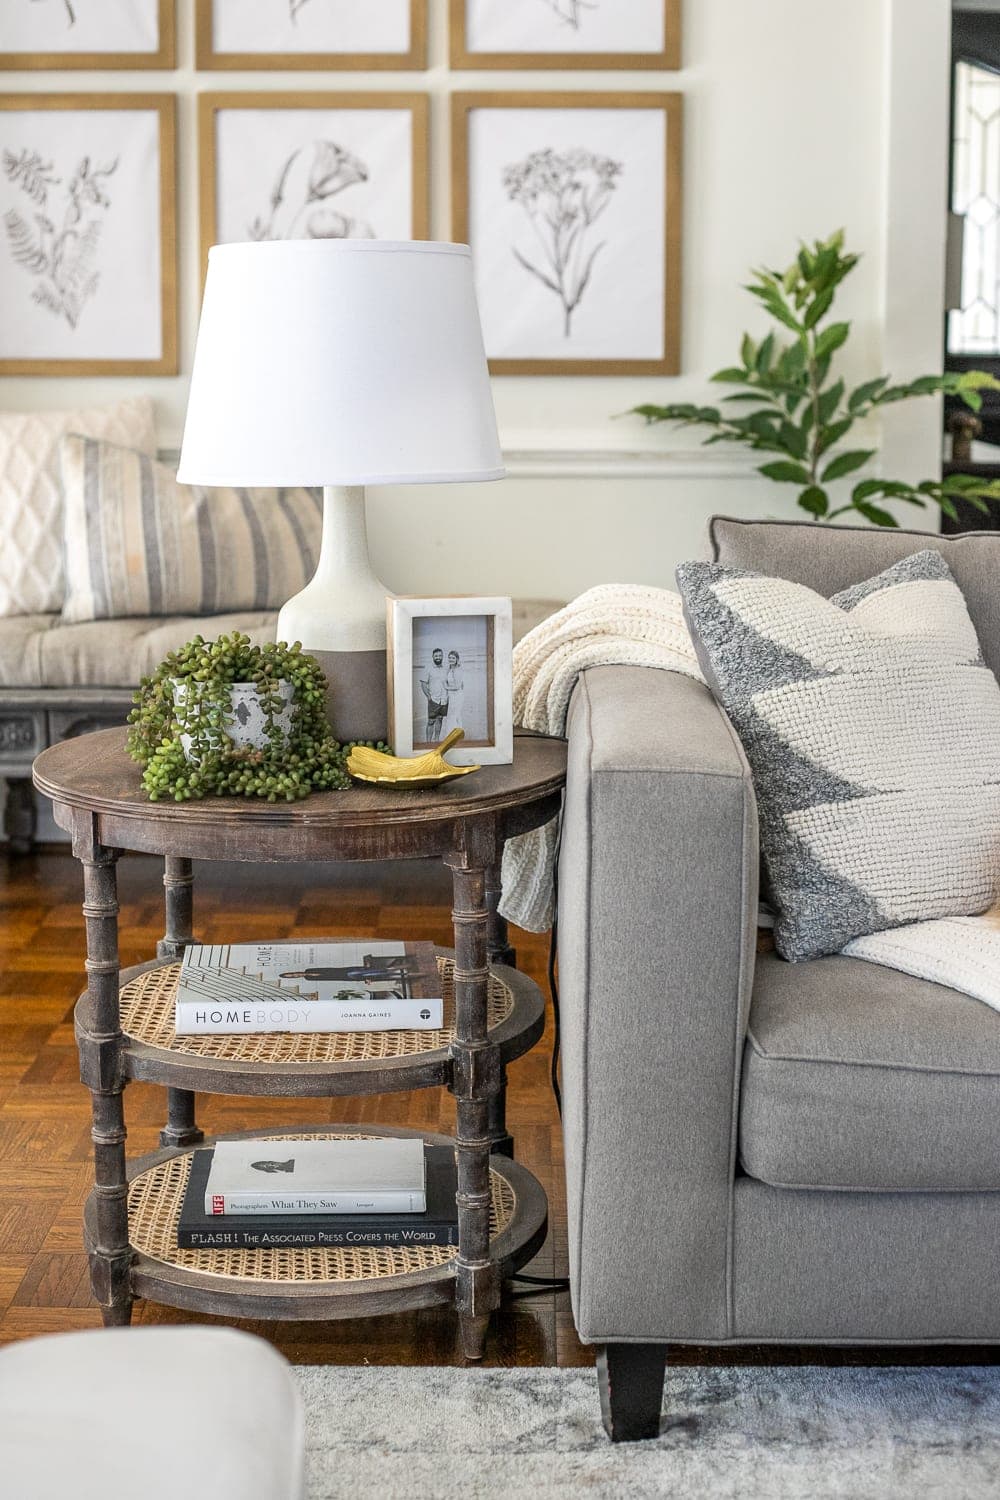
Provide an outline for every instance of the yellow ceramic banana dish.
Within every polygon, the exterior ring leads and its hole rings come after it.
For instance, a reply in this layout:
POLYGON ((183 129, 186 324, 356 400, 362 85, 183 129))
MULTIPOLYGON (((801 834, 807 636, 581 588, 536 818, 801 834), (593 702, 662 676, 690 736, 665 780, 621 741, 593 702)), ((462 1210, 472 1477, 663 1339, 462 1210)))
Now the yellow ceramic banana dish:
POLYGON ((480 769, 479 765, 465 766, 454 766, 445 761, 443 753, 464 738, 464 729, 456 728, 432 751, 415 758, 396 757, 362 746, 354 746, 346 762, 349 774, 357 780, 375 784, 383 784, 413 789, 438 785, 452 778, 463 776, 480 769))

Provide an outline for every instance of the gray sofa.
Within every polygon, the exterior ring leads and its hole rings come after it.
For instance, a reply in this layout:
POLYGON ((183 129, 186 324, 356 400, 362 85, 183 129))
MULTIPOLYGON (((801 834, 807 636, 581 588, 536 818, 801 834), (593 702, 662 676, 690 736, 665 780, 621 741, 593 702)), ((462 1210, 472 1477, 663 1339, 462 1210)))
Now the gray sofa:
MULTIPOLYGON (((0 618, 0 780, 8 783, 3 827, 13 852, 27 852, 34 841, 38 819, 30 775, 33 758, 44 748, 63 739, 125 722, 139 677, 152 671, 165 655, 199 632, 208 638, 239 629, 257 643, 273 640, 276 612, 258 611, 204 617, 178 616, 108 620, 67 625, 55 614, 0 618)), ((515 600, 512 620, 515 641, 561 605, 557 600, 515 600)))
MULTIPOLYGON (((793 965, 757 948, 758 843, 754 792, 741 745, 707 689, 680 674, 605 666, 583 674, 570 705, 568 777, 559 882, 559 949, 564 1047, 564 1107, 573 1311, 580 1338, 598 1345, 602 1408, 613 1439, 655 1436, 658 1426, 668 1344, 979 1344, 1000 1340, 1000 1014, 967 996, 841 955, 793 965)), ((1000 536, 982 532, 954 537, 715 519, 711 553, 718 561, 792 578, 829 595, 928 545, 939 545, 965 595, 989 666, 1000 670, 1000 536)))

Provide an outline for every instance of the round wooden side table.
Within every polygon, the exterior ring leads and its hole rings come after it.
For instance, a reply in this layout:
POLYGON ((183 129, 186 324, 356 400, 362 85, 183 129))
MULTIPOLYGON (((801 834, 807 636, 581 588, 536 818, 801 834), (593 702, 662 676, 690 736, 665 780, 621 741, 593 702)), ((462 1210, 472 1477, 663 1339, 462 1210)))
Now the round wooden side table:
MULTIPOLYGON (((466 1357, 480 1358, 503 1277, 534 1255, 546 1232, 546 1197, 534 1177, 514 1158, 505 1118, 505 1064, 533 1046, 543 1031, 544 1001, 536 985, 515 970, 504 921, 498 914, 500 860, 505 840, 541 826, 559 812, 566 762, 565 743, 529 735, 516 738, 514 761, 424 792, 356 787, 291 804, 215 798, 183 804, 148 801, 120 728, 76 737, 44 751, 34 763, 34 785, 53 802, 56 822, 72 835, 73 852, 83 865, 88 984, 75 1009, 81 1076, 92 1095, 95 1182, 84 1216, 93 1292, 107 1325, 128 1323, 134 1296, 232 1317, 331 1319, 394 1311, 454 1300, 466 1357), (438 956, 446 1007, 444 1031, 312 1036, 175 1037, 171 1017, 179 958, 192 938, 193 859, 279 863, 437 857, 452 869, 455 952, 438 956), (177 1249, 176 1226, 193 1150, 203 1139, 195 1118, 195 1093, 328 1097, 446 1085, 456 1097, 459 1247, 329 1250, 193 1251, 177 1249), (167 929, 154 962, 119 971, 116 864, 124 850, 163 856, 167 929), (167 1087, 167 1119, 158 1153, 127 1163, 123 1090, 130 1078, 159 1082, 167 1087)), ((283 1134, 403 1134, 363 1127, 318 1127, 283 1134)))

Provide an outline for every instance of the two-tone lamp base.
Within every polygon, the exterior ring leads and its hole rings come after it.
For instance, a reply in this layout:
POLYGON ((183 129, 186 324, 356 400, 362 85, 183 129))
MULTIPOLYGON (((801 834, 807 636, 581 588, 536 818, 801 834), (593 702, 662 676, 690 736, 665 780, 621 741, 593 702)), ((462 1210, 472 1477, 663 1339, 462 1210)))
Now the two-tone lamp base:
POLYGON ((338 741, 387 739, 388 731, 386 664, 386 588, 372 571, 368 555, 364 488, 329 486, 324 489, 324 512, 321 548, 316 573, 308 585, 282 607, 277 620, 276 639, 290 644, 300 640, 304 650, 316 657, 328 680, 328 718, 338 741))

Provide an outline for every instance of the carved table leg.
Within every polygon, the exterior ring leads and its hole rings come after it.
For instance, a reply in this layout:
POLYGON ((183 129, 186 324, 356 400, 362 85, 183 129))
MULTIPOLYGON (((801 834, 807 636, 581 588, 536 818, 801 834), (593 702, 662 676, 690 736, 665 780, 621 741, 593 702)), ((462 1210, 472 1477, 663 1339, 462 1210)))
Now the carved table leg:
MULTIPOLYGON (((193 876, 191 859, 167 856, 164 860, 165 916, 165 935, 157 944, 157 958, 178 961, 193 937, 193 876)), ((195 1094, 188 1090, 168 1088, 168 1119, 160 1134, 161 1146, 180 1148, 199 1144, 205 1138, 195 1121, 195 1094)))
POLYGON ((123 1096, 119 1002, 118 911, 115 865, 121 851, 101 847, 91 834, 74 840, 74 851, 82 863, 84 876, 84 915, 86 923, 88 988, 92 1033, 81 1040, 81 1077, 91 1092, 95 1170, 96 1242, 88 1247, 92 1289, 107 1327, 129 1323, 132 1306, 129 1282, 131 1251, 129 1246, 123 1096))
MULTIPOLYGON (((490 1112, 502 1082, 498 1049, 488 1041, 488 998, 486 872, 489 862, 474 845, 480 839, 465 838, 463 847, 446 857, 453 874, 453 919, 455 935, 456 1034, 452 1049, 454 1071, 452 1089, 456 1097, 459 1236, 459 1251, 456 1263, 456 1302, 465 1357, 478 1360, 484 1353, 489 1317, 500 1301, 499 1270, 490 1255, 490 1112)), ((485 846, 493 841, 484 830, 480 835, 485 846)))
MULTIPOLYGON (((499 964, 516 967, 516 953, 509 942, 507 921, 498 913, 501 893, 501 865, 499 859, 486 872, 486 903, 488 918, 488 960, 490 965, 499 964)), ((514 1158, 514 1141, 507 1129, 505 1116, 506 1106, 506 1069, 501 1067, 500 1088, 490 1101, 488 1130, 492 1152, 514 1158)))

